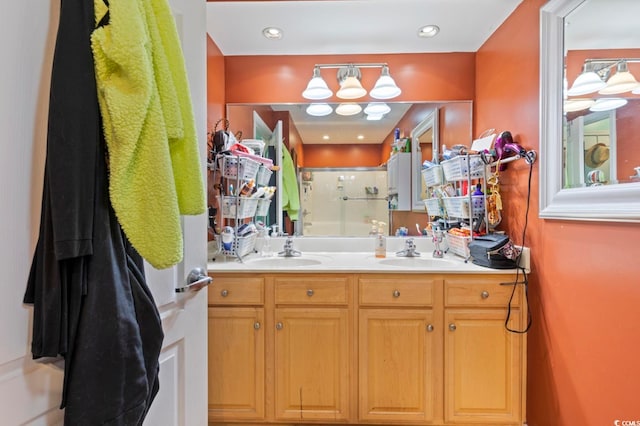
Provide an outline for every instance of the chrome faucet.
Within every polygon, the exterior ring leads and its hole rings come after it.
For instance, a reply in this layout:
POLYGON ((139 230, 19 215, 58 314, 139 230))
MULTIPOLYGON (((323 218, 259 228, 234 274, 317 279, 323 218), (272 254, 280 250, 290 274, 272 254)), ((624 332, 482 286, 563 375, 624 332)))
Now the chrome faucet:
POLYGON ((287 257, 297 257, 301 256, 301 252, 293 248, 293 237, 290 236, 286 238, 284 246, 282 251, 278 253, 278 256, 287 257))
POLYGON ((433 240, 432 240, 435 246, 435 248, 433 252, 433 257, 436 258, 443 258, 443 251, 440 246, 443 240, 443 232, 438 228, 437 228, 433 230, 433 240))
POLYGON ((405 240, 405 247, 402 251, 396 252, 396 256, 401 257, 419 257, 420 253, 416 251, 416 249, 415 242, 413 238, 409 238, 405 240))

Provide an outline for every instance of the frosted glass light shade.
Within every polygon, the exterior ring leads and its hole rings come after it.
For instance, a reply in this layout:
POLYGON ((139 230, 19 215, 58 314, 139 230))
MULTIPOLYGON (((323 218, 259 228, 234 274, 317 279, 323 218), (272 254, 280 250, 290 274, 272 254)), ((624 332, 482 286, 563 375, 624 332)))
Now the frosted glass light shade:
POLYGON ((382 119, 383 118, 383 114, 367 114, 367 118, 365 118, 369 121, 377 121, 382 119))
POLYGON ((304 98, 312 100, 319 100, 326 99, 332 96, 333 92, 328 88, 328 86, 320 74, 320 69, 316 67, 314 70, 312 79, 309 82, 306 88, 302 94, 304 98))
POLYGON ((372 102, 367 105, 364 110, 365 114, 369 115, 373 114, 374 115, 383 115, 388 113, 391 109, 386 103, 382 102, 372 102))
POLYGON ((568 89, 567 94, 570 96, 577 96, 596 92, 605 87, 608 84, 602 80, 598 74, 592 71, 588 71, 584 72, 577 77, 572 86, 568 89))
POLYGON ((595 104, 595 100, 591 99, 569 99, 564 101, 564 112, 574 112, 583 110, 589 108, 595 104))
POLYGON ((306 113, 313 116, 325 116, 330 114, 333 112, 333 108, 329 104, 325 103, 312 103, 306 108, 306 113))
POLYGON ((374 87, 370 92, 371 97, 378 99, 390 99, 396 97, 401 94, 401 90, 396 84, 394 80, 390 76, 388 66, 383 66, 381 74, 374 87))
POLYGON ((336 92, 336 96, 342 99, 356 99, 364 96, 368 93, 362 86, 359 80, 354 76, 348 76, 341 84, 341 88, 336 92))
POLYGON ((600 98, 595 101, 594 105, 589 108, 590 110, 595 112, 600 111, 607 111, 615 109, 623 106, 628 103, 627 99, 619 98, 600 98))
POLYGON ((357 114, 361 112, 362 111, 362 107, 358 104, 353 102, 348 102, 346 103, 342 103, 336 108, 335 112, 339 115, 345 116, 349 116, 357 114))
POLYGON ((617 71, 613 76, 608 79, 605 87, 601 89, 598 93, 607 95, 623 93, 634 90, 640 85, 632 74, 628 70, 627 63, 623 61, 618 64, 617 71))

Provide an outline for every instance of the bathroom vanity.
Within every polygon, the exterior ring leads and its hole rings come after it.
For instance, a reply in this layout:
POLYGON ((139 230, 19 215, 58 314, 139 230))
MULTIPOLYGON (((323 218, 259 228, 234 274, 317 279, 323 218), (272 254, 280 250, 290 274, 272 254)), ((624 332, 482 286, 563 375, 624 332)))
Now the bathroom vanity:
MULTIPOLYGON (((209 420, 211 424, 327 424, 522 425, 525 421, 526 355, 526 334, 506 331, 505 319, 512 330, 523 330, 528 322, 524 284, 516 284, 516 270, 493 270, 466 263, 460 257, 447 255, 442 259, 433 259, 431 242, 417 237, 418 258, 396 257, 403 244, 402 238, 389 238, 387 259, 374 258, 372 240, 351 238, 337 245, 345 252, 325 251, 329 240, 315 245, 318 251, 311 251, 311 243, 303 237, 294 242, 303 254, 295 258, 247 256, 242 263, 234 259, 219 259, 209 264, 209 275, 214 279, 209 289, 209 420), (359 252, 354 248, 370 243, 371 251, 359 252)), ((281 241, 271 241, 279 249, 281 241)))

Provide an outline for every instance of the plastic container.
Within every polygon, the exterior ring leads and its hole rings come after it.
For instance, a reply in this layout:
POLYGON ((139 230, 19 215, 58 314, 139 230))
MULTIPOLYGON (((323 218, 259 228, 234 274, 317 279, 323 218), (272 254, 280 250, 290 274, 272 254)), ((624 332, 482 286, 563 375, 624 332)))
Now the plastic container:
POLYGON ((267 186, 269 183, 269 181, 273 172, 267 167, 261 164, 257 171, 256 182, 258 186, 267 186))
POLYGON ((257 205, 255 216, 259 216, 262 217, 267 216, 269 211, 269 207, 271 203, 271 199, 258 198, 257 205))
POLYGON ((244 157, 224 156, 222 168, 224 177, 231 179, 238 179, 247 181, 251 180, 255 180, 260 163, 249 158, 244 157))
POLYGON ((257 232, 255 232, 243 237, 236 237, 233 241, 230 250, 222 249, 221 252, 223 254, 229 256, 235 256, 242 257, 254 251, 257 239, 257 232))
POLYGON ((443 203, 441 198, 436 197, 423 200, 424 203, 429 216, 433 216, 446 217, 446 211, 443 203))
POLYGON ((445 233, 445 238, 448 246, 448 250, 457 255, 463 257, 466 259, 470 258, 469 244, 471 240, 471 237, 465 237, 454 235, 449 233, 445 233))
POLYGON ((467 155, 461 155, 448 160, 443 161, 440 163, 443 169, 445 179, 449 181, 456 181, 470 178, 469 177, 469 173, 470 173, 472 178, 479 178, 483 177, 483 171, 485 164, 480 155, 469 155, 469 164, 467 165, 467 155), (469 166, 470 164, 470 172, 469 171, 469 166))
MULTIPOLYGON (((458 197, 449 197, 443 198, 444 208, 448 217, 461 218, 470 218, 469 200, 469 196, 460 196, 458 197)), ((471 213, 471 217, 478 217, 484 213, 484 195, 479 196, 472 196, 472 201, 473 207, 471 213)))
POLYGON ((430 187, 433 186, 440 185, 444 183, 443 169, 441 165, 436 165, 431 167, 422 169, 421 173, 426 186, 430 187))
POLYGON ((239 219, 250 218, 255 215, 256 210, 259 199, 255 198, 227 196, 223 196, 220 203, 222 210, 222 214, 223 218, 239 219))

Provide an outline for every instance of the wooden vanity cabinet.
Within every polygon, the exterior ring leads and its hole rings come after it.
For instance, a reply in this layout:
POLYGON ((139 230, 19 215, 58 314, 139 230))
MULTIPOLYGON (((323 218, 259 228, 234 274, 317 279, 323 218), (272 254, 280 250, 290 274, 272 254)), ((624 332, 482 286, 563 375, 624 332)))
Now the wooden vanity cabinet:
POLYGON ((319 276, 291 276, 274 277, 275 307, 274 375, 275 419, 281 421, 320 421, 342 422, 350 420, 351 378, 351 360, 352 323, 350 317, 352 286, 348 277, 342 276, 319 276))
POLYGON ((216 276, 208 291, 208 417, 211 422, 231 420, 263 420, 265 416, 265 380, 264 279, 250 276, 216 276))
POLYGON ((215 273, 209 291, 209 419, 212 424, 366 424, 459 425, 521 425, 525 423, 526 351, 526 334, 511 333, 505 329, 505 319, 511 298, 510 328, 520 330, 526 326, 526 307, 523 285, 511 285, 515 276, 502 274, 276 273, 255 274, 215 273))
POLYGON ((523 317, 527 310, 523 303, 523 285, 513 285, 513 277, 505 276, 482 277, 453 276, 444 278, 444 320, 445 326, 444 349, 444 395, 445 423, 470 424, 480 422, 496 425, 503 424, 522 424, 524 419, 526 366, 524 360, 526 356, 526 335, 509 332, 505 327, 508 306, 513 292, 509 325, 512 330, 520 330, 526 322, 523 317))
POLYGON ((381 423, 408 422, 432 423, 436 417, 441 417, 442 353, 442 328, 436 308, 442 286, 442 279, 435 279, 427 275, 373 275, 359 277, 359 355, 358 359, 359 387, 359 420, 381 423))

